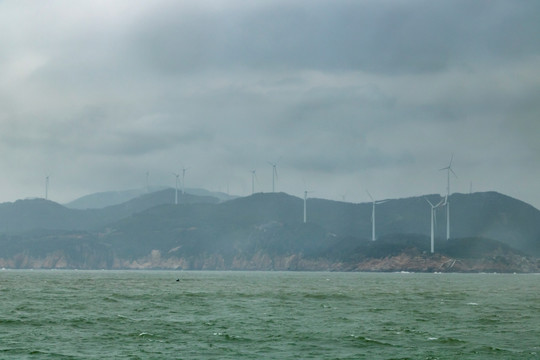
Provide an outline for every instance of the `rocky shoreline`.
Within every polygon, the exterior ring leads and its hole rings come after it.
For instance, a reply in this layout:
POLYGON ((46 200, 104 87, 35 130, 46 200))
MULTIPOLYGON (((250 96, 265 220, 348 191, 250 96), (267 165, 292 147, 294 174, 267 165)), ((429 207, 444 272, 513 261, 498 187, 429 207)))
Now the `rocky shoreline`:
POLYGON ((127 259, 113 256, 106 258, 85 259, 76 261, 62 251, 58 251, 49 254, 43 258, 35 258, 28 255, 21 254, 10 259, 0 258, 0 268, 11 269, 68 269, 151 270, 188 270, 275 271, 317 271, 398 272, 402 271, 431 273, 437 272, 476 273, 486 272, 507 273, 540 273, 540 259, 510 254, 493 254, 479 258, 453 258, 438 254, 412 253, 405 252, 397 255, 380 258, 367 258, 354 261, 335 261, 323 258, 316 259, 306 258, 299 254, 272 256, 260 252, 250 256, 238 255, 231 259, 226 259, 218 254, 211 254, 186 258, 170 257, 163 257, 159 250, 154 250, 145 257, 134 259, 127 259))

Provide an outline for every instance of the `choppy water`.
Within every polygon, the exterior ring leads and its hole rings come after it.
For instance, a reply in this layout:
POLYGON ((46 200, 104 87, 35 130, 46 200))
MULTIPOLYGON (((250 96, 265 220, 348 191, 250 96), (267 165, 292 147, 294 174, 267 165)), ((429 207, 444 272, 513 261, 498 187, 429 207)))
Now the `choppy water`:
POLYGON ((44 271, 0 271, 0 359, 540 359, 540 275, 459 274, 322 273, 268 272, 182 272, 44 271))

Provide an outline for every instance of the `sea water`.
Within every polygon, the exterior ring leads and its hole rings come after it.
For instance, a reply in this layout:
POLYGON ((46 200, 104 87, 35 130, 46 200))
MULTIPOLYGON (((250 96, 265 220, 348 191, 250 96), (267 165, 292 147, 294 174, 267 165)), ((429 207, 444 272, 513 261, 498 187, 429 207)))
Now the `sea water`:
POLYGON ((2 270, 0 276, 0 359, 540 359, 540 275, 494 274, 333 273, 317 272, 185 272, 163 271, 26 271, 2 270))

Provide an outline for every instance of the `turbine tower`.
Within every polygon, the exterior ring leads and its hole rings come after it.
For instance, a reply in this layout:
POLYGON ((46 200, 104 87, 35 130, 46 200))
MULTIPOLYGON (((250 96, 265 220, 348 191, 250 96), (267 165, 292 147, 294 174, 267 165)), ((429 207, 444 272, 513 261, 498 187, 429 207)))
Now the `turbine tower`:
POLYGON ((253 170, 251 171, 252 175, 252 195, 254 194, 255 188, 254 189, 255 184, 256 170, 253 170))
POLYGON ((48 196, 49 180, 49 175, 47 175, 45 179, 45 200, 48 200, 48 196))
POLYGON ((150 192, 149 183, 149 178, 150 174, 148 170, 146 173, 146 192, 148 193, 150 192))
POLYGON ((186 194, 185 193, 185 177, 186 171, 190 168, 183 168, 182 171, 182 195, 186 194))
POLYGON ((447 222, 446 227, 446 239, 449 240, 450 238, 450 204, 449 200, 450 192, 450 173, 452 173, 457 179, 457 176, 453 170, 452 167, 453 157, 453 153, 452 155, 448 166, 440 169, 440 171, 445 170, 447 171, 447 193, 445 202, 446 212, 446 218, 447 222))
POLYGON ((307 221, 307 194, 312 192, 313 191, 309 191, 305 190, 304 193, 304 223, 308 222, 307 221))
POLYGON ((444 207, 445 203, 445 199, 441 199, 441 200, 437 205, 433 205, 426 197, 425 199, 429 204, 431 207, 431 252, 433 255, 434 251, 434 232, 436 221, 436 210, 439 206, 443 205, 444 207))
POLYGON ((268 162, 272 167, 272 192, 275 192, 275 183, 278 176, 277 171, 277 163, 274 163, 268 162))
POLYGON ((174 173, 172 174, 175 175, 176 180, 175 185, 175 205, 179 204, 178 203, 178 186, 180 174, 174 173))
POLYGON ((368 195, 372 201, 372 241, 375 241, 376 239, 376 225, 375 209, 376 205, 384 203, 388 201, 388 200, 377 201, 375 200, 374 199, 368 191, 366 191, 368 195))

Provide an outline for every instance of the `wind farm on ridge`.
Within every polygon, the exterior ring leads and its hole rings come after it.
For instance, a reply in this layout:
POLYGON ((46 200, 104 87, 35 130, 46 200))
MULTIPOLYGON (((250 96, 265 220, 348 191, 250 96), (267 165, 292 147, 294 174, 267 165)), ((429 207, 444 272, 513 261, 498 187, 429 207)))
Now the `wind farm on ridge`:
MULTIPOLYGON (((452 156, 444 174, 446 178, 446 195, 434 194, 399 199, 379 198, 380 189, 362 189, 370 201, 358 203, 328 200, 308 195, 319 190, 304 183, 302 196, 297 197, 278 191, 277 162, 269 163, 267 174, 273 191, 261 192, 256 169, 243 173, 251 179, 251 196, 239 197, 188 187, 191 172, 184 166, 168 175, 174 182, 173 187, 150 187, 150 172, 146 171, 145 188, 126 199, 105 206, 61 205, 45 199, 29 199, 0 205, 0 240, 12 258, 0 258, 0 265, 7 267, 35 267, 120 268, 141 269, 151 268, 275 270, 437 271, 535 271, 534 258, 523 257, 526 252, 539 257, 540 248, 536 245, 540 236, 540 211, 529 205, 498 193, 450 193, 450 182, 455 175, 452 156), (452 238, 445 238, 451 232, 443 227, 437 228, 437 217, 452 200, 453 211, 445 223, 452 226, 452 238), (33 243, 46 244, 40 258, 31 258, 20 245, 33 243), (55 258, 54 266, 43 258, 55 258)), ((46 180, 46 195, 49 195, 50 178, 46 180)), ((115 193, 105 193, 106 198, 115 198, 115 193)))
MULTIPOLYGON (((454 156, 452 153, 448 166, 438 169, 441 171, 446 171, 446 194, 437 204, 433 204, 427 197, 425 199, 429 206, 429 217, 431 218, 430 233, 431 253, 435 253, 435 237, 437 225, 437 212, 439 208, 445 208, 446 220, 446 240, 450 240, 450 175, 457 177, 452 167, 454 156)), ((182 197, 186 194, 186 174, 189 168, 183 166, 180 172, 171 172, 175 179, 174 188, 174 204, 179 205, 179 192, 182 197)), ((370 223, 371 225, 371 241, 377 241, 377 224, 376 207, 390 201, 390 199, 380 200, 375 199, 366 188, 365 191, 371 201, 372 206, 370 223)), ((272 187, 271 192, 275 194, 278 181, 278 164, 280 160, 273 162, 267 161, 271 168, 272 187)), ((303 223, 308 223, 308 194, 315 191, 305 189, 303 196, 303 223)), ((250 170, 251 178, 251 195, 256 194, 256 184, 257 180, 256 169, 250 170)), ((49 185, 50 177, 48 174, 45 179, 45 199, 48 200, 49 196, 49 185)), ((146 188, 146 192, 150 192, 150 172, 147 170, 145 184, 146 188)))

